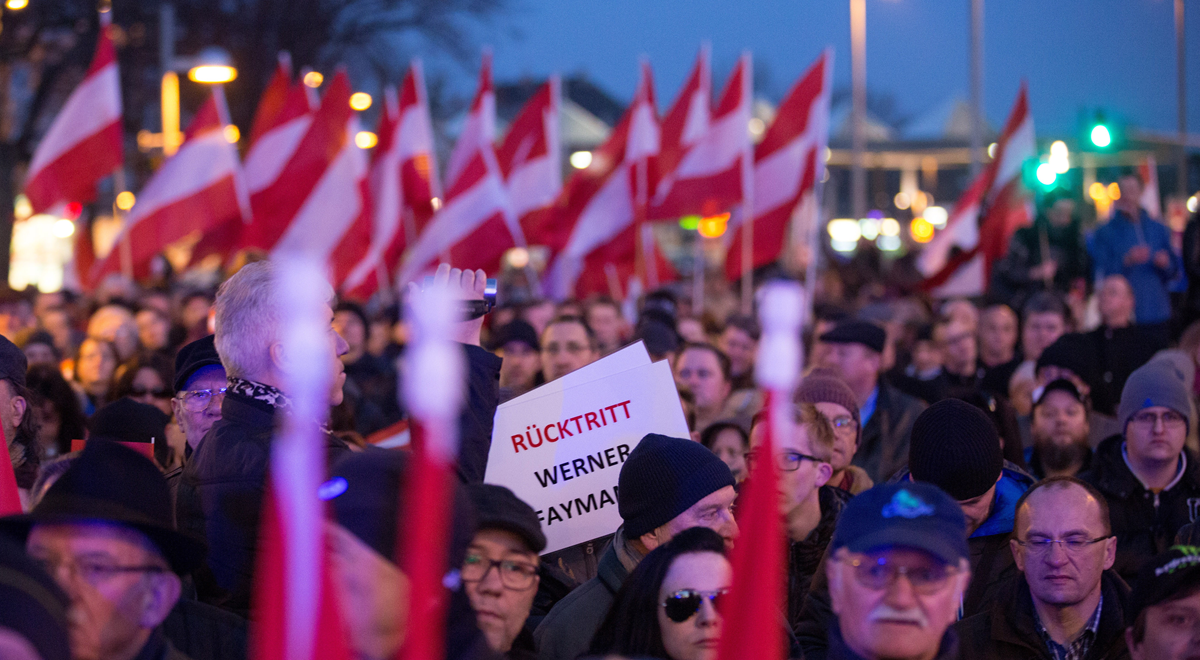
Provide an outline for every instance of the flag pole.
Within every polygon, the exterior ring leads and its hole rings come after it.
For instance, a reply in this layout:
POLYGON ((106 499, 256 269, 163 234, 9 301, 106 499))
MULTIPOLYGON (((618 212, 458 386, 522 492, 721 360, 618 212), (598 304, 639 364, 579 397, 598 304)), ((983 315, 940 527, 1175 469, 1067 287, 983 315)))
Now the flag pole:
MULTIPOLYGON (((119 250, 120 265, 122 274, 130 279, 134 277, 132 258, 132 252, 129 234, 125 225, 126 215, 117 205, 114 196, 113 209, 114 216, 121 221, 118 242, 113 248, 119 250)), ((114 173, 114 187, 119 193, 126 190, 126 179, 123 167, 117 169, 114 173)))
MULTIPOLYGON (((753 225, 755 217, 754 194, 754 147, 752 141, 747 141, 747 148, 742 157, 742 173, 743 201, 741 211, 743 215, 742 222, 742 249, 741 260, 742 264, 741 297, 742 314, 749 315, 753 313, 753 261, 754 249, 753 242, 754 232, 753 225)), ((750 101, 751 114, 753 114, 753 64, 750 54, 745 52, 746 66, 744 78, 745 92, 750 101)), ((749 125, 745 128, 749 132, 749 125)))
MULTIPOLYGON (((823 200, 824 183, 827 176, 827 168, 825 153, 828 148, 828 125, 821 134, 825 137, 818 154, 816 163, 820 176, 814 172, 814 211, 808 231, 807 241, 810 253, 806 269, 804 284, 804 319, 806 323, 812 322, 814 313, 817 272, 819 262, 823 252, 820 236, 824 211, 823 200)), ((828 89, 830 82, 833 60, 832 48, 827 48, 824 54, 825 64, 822 87, 827 100, 822 116, 828 118, 828 89)))
POLYGON ((693 316, 698 316, 703 312, 706 268, 703 241, 703 237, 697 232, 694 244, 693 267, 693 291, 692 312, 693 316))

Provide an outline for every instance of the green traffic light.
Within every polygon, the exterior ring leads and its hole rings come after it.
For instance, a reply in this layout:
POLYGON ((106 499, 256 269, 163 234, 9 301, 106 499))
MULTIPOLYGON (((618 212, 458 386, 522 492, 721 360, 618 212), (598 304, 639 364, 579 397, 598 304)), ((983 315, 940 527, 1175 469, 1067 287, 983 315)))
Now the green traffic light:
POLYGON ((1090 136, 1091 141, 1096 147, 1103 148, 1110 146, 1112 141, 1112 137, 1109 128, 1103 124, 1098 124, 1091 129, 1090 136))

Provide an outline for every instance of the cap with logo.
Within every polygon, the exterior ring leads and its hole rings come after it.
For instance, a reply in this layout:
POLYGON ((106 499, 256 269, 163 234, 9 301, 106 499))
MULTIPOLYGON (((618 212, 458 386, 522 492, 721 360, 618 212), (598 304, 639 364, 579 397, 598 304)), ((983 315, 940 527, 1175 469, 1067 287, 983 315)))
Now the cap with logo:
POLYGON ((881 484, 861 493, 848 502, 837 524, 831 544, 833 552, 843 547, 852 552, 867 553, 894 547, 909 548, 927 552, 947 564, 955 564, 968 557, 966 522, 961 508, 956 501, 935 486, 928 484, 907 482, 898 484, 881 484))
POLYGON ((1176 545, 1149 561, 1142 569, 1133 589, 1129 608, 1127 612, 1127 620, 1130 626, 1140 613, 1146 608, 1187 596, 1189 591, 1193 591, 1200 587, 1200 547, 1194 546, 1176 545))

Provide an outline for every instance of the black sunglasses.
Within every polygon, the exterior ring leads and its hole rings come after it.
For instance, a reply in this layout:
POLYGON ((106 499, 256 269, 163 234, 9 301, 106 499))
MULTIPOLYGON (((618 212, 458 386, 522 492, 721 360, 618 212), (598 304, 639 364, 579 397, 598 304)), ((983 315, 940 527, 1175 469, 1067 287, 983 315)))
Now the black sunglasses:
POLYGON ((661 604, 668 618, 677 623, 685 622, 698 612, 704 599, 708 599, 712 604, 714 608, 719 610, 721 601, 729 590, 725 589, 714 591, 701 591, 690 589, 683 589, 670 594, 661 604))
POLYGON ((167 399, 171 398, 171 392, 163 388, 147 388, 139 386, 135 386, 131 388, 131 395, 135 397, 140 397, 148 395, 160 399, 167 399))

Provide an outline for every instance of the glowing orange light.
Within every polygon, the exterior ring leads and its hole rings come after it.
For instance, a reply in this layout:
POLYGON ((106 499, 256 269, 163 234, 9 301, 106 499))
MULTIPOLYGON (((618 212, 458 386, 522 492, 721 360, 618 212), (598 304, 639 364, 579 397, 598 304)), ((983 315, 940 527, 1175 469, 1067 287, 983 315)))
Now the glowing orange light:
POLYGON ((730 217, 730 213, 724 213, 719 215, 701 218, 698 224, 697 229, 700 236, 707 238, 717 238, 723 235, 727 228, 727 223, 730 217))
POLYGON ((918 243, 927 243, 933 238, 935 231, 933 224, 923 217, 920 216, 913 218, 910 224, 910 233, 914 241, 918 243))
POLYGON ((1116 182, 1113 182, 1108 185, 1107 189, 1109 198, 1112 200, 1119 200, 1121 197, 1121 192, 1119 186, 1116 182))

